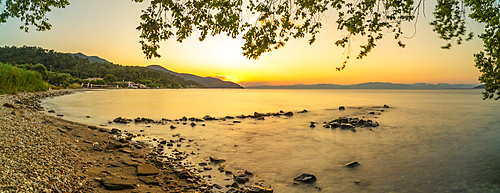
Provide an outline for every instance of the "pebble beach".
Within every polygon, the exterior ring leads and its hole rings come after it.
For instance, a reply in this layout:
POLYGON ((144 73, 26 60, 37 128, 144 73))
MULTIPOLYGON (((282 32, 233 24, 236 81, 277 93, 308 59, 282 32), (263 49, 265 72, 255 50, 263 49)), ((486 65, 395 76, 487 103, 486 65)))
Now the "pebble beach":
POLYGON ((140 140, 141 136, 116 129, 111 129, 64 120, 61 115, 52 116, 45 113, 46 109, 40 106, 41 100, 48 97, 55 97, 81 91, 69 90, 58 90, 36 93, 22 93, 15 95, 0 95, 0 193, 7 192, 157 192, 258 192, 266 193, 273 192, 270 186, 263 183, 248 183, 248 178, 253 175, 245 171, 238 171, 224 165, 224 160, 219 158, 211 157, 191 163, 188 158, 197 152, 183 150, 180 146, 197 146, 197 142, 175 134, 171 139, 161 139, 148 143, 140 140), (220 174, 205 175, 201 172, 211 169, 210 165, 219 169, 220 174))

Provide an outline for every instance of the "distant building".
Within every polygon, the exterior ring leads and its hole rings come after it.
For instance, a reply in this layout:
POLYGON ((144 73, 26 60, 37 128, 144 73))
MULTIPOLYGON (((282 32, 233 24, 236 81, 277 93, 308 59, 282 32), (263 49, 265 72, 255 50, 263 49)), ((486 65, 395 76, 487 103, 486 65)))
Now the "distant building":
POLYGON ((127 87, 132 88, 136 88, 139 86, 135 83, 130 81, 127 81, 127 85, 128 83, 127 87))

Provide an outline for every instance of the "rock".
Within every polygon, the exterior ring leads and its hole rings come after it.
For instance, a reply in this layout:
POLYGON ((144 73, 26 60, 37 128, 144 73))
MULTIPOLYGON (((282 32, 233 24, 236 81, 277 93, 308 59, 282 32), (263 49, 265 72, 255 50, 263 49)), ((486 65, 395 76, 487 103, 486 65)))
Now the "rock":
POLYGON ((304 113, 309 112, 305 109, 299 112, 297 113, 304 113))
POLYGON ((121 130, 114 128, 110 131, 110 134, 117 134, 117 133, 121 132, 121 130))
POLYGON ((175 129, 176 128, 173 124, 172 126, 171 124, 170 129, 175 129))
POLYGON ((106 189, 111 190, 117 190, 130 189, 134 189, 134 186, 130 183, 125 182, 115 179, 105 179, 101 180, 101 183, 106 189))
POLYGON ((311 123, 310 127, 313 128, 315 127, 314 123, 311 123))
POLYGON ((369 112, 369 114, 375 114, 375 112, 369 112))
POLYGON ((344 106, 340 106, 339 109, 340 110, 345 110, 345 107, 344 106))
POLYGON ((65 130, 61 128, 58 128, 56 129, 62 133, 66 133, 66 130, 65 130))
POLYGON ((217 163, 221 162, 225 162, 226 160, 214 157, 210 157, 209 160, 210 158, 210 162, 215 162, 217 163))
POLYGON ((249 193, 273 193, 273 189, 265 187, 253 185, 249 187, 248 186, 247 191, 249 193))
POLYGON ((121 148, 124 146, 121 144, 113 143, 109 143, 106 147, 106 149, 116 149, 121 148))
POLYGON ((244 183, 250 180, 249 179, 249 178, 245 176, 234 176, 233 174, 235 182, 240 183, 244 183))
POLYGON ((383 108, 389 108, 389 106, 385 104, 384 104, 383 108))
POLYGON ((356 167, 360 165, 358 162, 354 161, 350 162, 346 164, 345 163, 345 167, 352 167, 350 168, 355 167, 356 167))
POLYGON ((257 117, 262 117, 263 115, 263 114, 256 112, 254 112, 254 117, 259 118, 257 117))
POLYGON ((130 159, 126 159, 121 162, 129 166, 135 166, 133 167, 138 166, 139 163, 131 160, 130 159))
POLYGON ((156 177, 152 176, 140 176, 138 177, 140 181, 144 182, 145 184, 152 185, 159 185, 159 181, 156 177))
POLYGON ((222 189, 224 187, 218 184, 213 184, 213 187, 218 189, 222 189))
POLYGON ((241 123, 241 121, 233 121, 233 123, 241 123))
POLYGON ((48 113, 55 113, 55 111, 53 110, 49 110, 48 113))
POLYGON ((306 183, 312 183, 316 181, 317 180, 315 176, 313 174, 309 174, 305 173, 301 175, 295 178, 294 177, 294 181, 296 181, 306 183))
POLYGON ((57 116, 62 117, 65 115, 59 114, 55 115, 57 116))
POLYGON ((350 129, 355 127, 351 124, 347 123, 343 123, 339 125, 341 128, 342 129, 350 129))
POLYGON ((191 172, 184 170, 186 169, 180 168, 176 168, 178 169, 174 169, 174 172, 177 174, 178 178, 182 179, 193 178, 193 174, 191 172))
POLYGON ((159 169, 152 165, 148 164, 139 164, 137 167, 137 175, 139 176, 150 175, 154 175, 159 173, 160 172, 159 169))
POLYGON ((13 105, 12 104, 4 103, 3 106, 8 108, 15 109, 17 108, 13 105))
POLYGON ((192 122, 189 124, 193 127, 197 125, 193 122, 192 122))
POLYGON ((287 116, 293 116, 293 112, 288 112, 283 115, 287 116))

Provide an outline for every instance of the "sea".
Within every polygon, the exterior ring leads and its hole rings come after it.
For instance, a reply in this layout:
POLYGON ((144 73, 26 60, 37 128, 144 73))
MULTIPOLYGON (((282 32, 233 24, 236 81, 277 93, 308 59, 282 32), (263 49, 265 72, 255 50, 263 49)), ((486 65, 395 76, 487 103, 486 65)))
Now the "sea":
POLYGON ((252 172, 255 178, 271 186, 276 193, 304 192, 500 192, 500 101, 484 100, 480 89, 416 90, 327 89, 323 90, 303 89, 185 89, 174 90, 164 89, 111 89, 82 92, 44 100, 42 104, 46 110, 54 110, 68 120, 110 128, 115 128, 145 135, 149 139, 169 139, 176 134, 194 140, 197 145, 190 148, 199 153, 193 159, 202 160, 212 156, 227 160, 224 164, 236 169, 243 169, 252 172), (153 124, 135 123, 127 124, 108 123, 118 117, 133 119, 138 117, 159 120, 163 119, 200 118, 207 116, 219 118, 227 116, 252 115, 256 113, 275 113, 280 112, 293 112, 293 116, 269 116, 262 120, 251 118, 200 122, 193 126, 189 124, 153 124), (364 119, 379 123, 379 127, 356 127, 355 130, 322 127, 327 123, 340 117, 364 119), (292 179, 304 173, 313 174, 318 179, 310 184, 294 184, 292 179), (345 167, 351 161, 359 162, 358 167, 345 167), (342 105, 346 110, 339 110, 342 105), (176 125, 174 130, 169 125, 176 125))

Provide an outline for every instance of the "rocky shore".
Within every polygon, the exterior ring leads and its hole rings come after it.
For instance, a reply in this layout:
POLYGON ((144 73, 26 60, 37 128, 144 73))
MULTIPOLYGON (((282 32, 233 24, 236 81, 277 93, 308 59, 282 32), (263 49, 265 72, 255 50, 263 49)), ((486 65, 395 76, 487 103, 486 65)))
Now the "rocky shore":
POLYGON ((265 193, 274 191, 268 186, 261 182, 248 183, 253 174, 247 171, 232 170, 224 165, 224 160, 219 158, 211 157, 201 161, 195 161, 187 159, 190 155, 197 155, 195 151, 187 152, 180 147, 183 143, 183 147, 196 146, 196 142, 190 139, 185 139, 179 135, 174 135, 169 139, 154 139, 153 142, 141 141, 140 134, 134 134, 116 129, 108 129, 64 120, 56 116, 46 115, 40 105, 41 99, 74 93, 74 90, 61 90, 37 93, 23 93, 16 95, 0 95, 0 192, 235 192, 265 193), (212 166, 218 169, 218 174, 207 175, 202 172, 212 170, 212 166))

